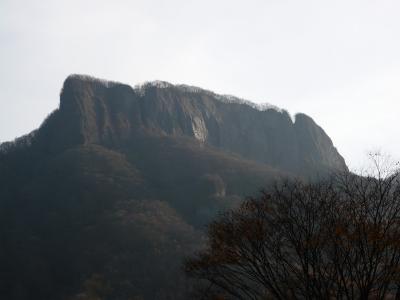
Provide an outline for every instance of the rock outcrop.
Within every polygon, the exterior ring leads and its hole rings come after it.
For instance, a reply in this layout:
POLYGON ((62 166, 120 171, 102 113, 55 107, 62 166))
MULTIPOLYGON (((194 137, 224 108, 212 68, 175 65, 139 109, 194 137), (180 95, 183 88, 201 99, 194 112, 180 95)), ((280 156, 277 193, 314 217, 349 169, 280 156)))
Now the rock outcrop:
POLYGON ((269 105, 259 106, 253 103, 230 96, 218 95, 212 92, 198 88, 182 85, 174 85, 164 82, 152 82, 133 88, 128 85, 100 80, 85 76, 73 75, 66 79, 61 94, 60 107, 44 126, 47 133, 53 131, 47 127, 58 127, 54 133, 52 149, 74 144, 85 144, 120 145, 134 140, 136 135, 163 135, 175 137, 186 136, 213 147, 242 156, 244 158, 264 163, 277 168, 296 173, 302 173, 305 169, 311 173, 317 171, 347 169, 345 161, 337 151, 328 135, 309 117, 303 114, 296 115, 293 121, 287 111, 269 105))
POLYGON ((220 95, 198 88, 161 82, 148 83, 137 87, 75 75, 66 79, 62 90, 59 108, 50 115, 37 130, 12 142, 0 145, 0 235, 3 244, 0 250, 0 299, 64 300, 91 297, 114 300, 123 299, 191 299, 189 284, 182 273, 182 259, 200 248, 204 241, 203 228, 220 212, 239 205, 244 197, 253 195, 276 179, 295 175, 306 176, 346 168, 345 162, 323 130, 308 116, 299 113, 293 120, 287 112, 270 105, 259 105, 230 96, 220 95))

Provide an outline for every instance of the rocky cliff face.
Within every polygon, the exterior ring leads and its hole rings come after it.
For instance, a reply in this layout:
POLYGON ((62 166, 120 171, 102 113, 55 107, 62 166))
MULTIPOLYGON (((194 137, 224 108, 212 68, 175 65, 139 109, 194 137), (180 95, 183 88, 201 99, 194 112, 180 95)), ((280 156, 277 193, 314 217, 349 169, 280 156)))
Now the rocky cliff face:
POLYGON ((278 178, 346 168, 343 158, 339 155, 324 131, 307 116, 300 114, 293 121, 286 111, 270 106, 260 106, 229 96, 222 96, 194 87, 172 85, 164 82, 156 82, 133 88, 119 83, 107 82, 83 76, 71 76, 65 82, 61 94, 60 107, 47 118, 40 128, 13 142, 0 145, 0 234, 2 241, 0 256, 0 299, 65 300, 93 296, 92 286, 101 288, 95 298, 115 300, 122 299, 176 300, 192 299, 187 293, 190 286, 181 271, 183 258, 202 247, 204 225, 210 222, 217 213, 238 205, 245 196, 253 195, 278 178))
POLYGON ((192 138, 201 143, 285 170, 297 173, 307 170, 311 172, 327 169, 347 169, 344 160, 337 151, 328 135, 309 117, 303 114, 296 115, 293 121, 287 112, 272 106, 261 106, 230 96, 218 95, 203 89, 181 85, 174 85, 164 82, 148 83, 134 88, 123 84, 103 81, 85 76, 73 75, 66 79, 61 94, 60 108, 49 120, 46 128, 53 127, 62 128, 62 132, 53 132, 53 149, 65 144, 81 144, 89 143, 109 145, 120 145, 133 140, 136 136, 145 134, 170 136, 175 137, 184 136, 192 138), (56 127, 52 123, 58 123, 56 127))

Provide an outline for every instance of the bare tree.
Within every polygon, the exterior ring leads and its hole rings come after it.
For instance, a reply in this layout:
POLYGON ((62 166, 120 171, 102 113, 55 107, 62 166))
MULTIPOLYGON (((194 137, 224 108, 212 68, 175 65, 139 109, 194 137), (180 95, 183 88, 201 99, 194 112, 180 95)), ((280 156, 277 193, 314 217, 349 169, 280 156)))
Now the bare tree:
POLYGON ((258 199, 250 198, 237 209, 223 214, 209 226, 208 235, 209 240, 207 248, 185 263, 187 274, 202 281, 202 294, 203 298, 240 299, 385 299, 392 298, 400 299, 400 225, 400 191, 397 172, 384 170, 380 161, 374 157, 377 176, 359 176, 349 173, 344 173, 318 183, 305 183, 301 181, 289 181, 277 184, 269 191, 264 191, 258 199))

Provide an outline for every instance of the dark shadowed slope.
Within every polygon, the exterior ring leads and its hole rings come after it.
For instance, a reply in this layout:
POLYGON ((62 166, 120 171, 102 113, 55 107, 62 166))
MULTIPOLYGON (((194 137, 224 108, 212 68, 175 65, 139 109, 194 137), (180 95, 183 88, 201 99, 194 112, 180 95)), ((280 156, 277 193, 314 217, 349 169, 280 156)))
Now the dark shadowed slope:
POLYGON ((344 161, 322 129, 305 115, 296 115, 294 123, 287 112, 271 106, 260 107, 230 96, 222 96, 197 88, 173 85, 163 82, 149 83, 135 88, 125 85, 76 75, 68 77, 62 89, 60 107, 48 117, 39 129, 13 143, 6 143, 0 146, 0 236, 2 243, 0 250, 0 299, 90 299, 81 297, 94 295, 104 299, 184 299, 188 286, 179 269, 182 257, 202 245, 202 227, 220 210, 233 206, 244 196, 253 193, 278 176, 311 175, 346 168, 344 161))

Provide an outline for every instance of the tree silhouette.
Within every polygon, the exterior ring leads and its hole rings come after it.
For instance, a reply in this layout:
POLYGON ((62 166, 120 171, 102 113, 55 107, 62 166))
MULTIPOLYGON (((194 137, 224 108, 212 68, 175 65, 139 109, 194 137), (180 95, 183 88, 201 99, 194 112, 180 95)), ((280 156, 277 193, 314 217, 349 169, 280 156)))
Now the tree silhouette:
POLYGON ((268 191, 264 191, 259 198, 250 198, 237 209, 225 213, 209 225, 208 234, 209 241, 206 249, 187 261, 185 265, 186 272, 191 276, 200 280, 201 294, 204 299, 393 299, 400 299, 400 200, 399 175, 397 171, 390 171, 383 166, 380 156, 372 156, 376 171, 375 176, 359 176, 349 173, 338 174, 329 179, 316 183, 305 183, 301 181, 287 181, 276 185, 268 191))

